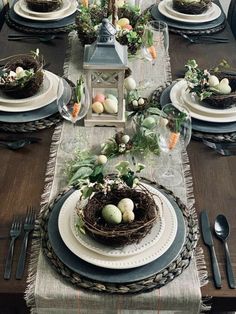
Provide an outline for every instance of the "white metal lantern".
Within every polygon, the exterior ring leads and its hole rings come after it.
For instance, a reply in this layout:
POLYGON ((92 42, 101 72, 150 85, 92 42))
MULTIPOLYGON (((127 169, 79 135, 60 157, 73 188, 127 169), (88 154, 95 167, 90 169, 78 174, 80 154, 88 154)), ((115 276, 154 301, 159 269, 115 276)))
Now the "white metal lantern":
POLYGON ((103 19, 98 38, 92 45, 86 45, 84 52, 84 61, 83 66, 86 73, 86 82, 88 93, 88 100, 90 105, 89 110, 85 119, 85 126, 110 126, 125 127, 125 117, 124 84, 125 71, 127 68, 128 57, 127 46, 123 46, 118 43, 115 38, 116 31, 113 25, 109 21, 108 19, 103 19))

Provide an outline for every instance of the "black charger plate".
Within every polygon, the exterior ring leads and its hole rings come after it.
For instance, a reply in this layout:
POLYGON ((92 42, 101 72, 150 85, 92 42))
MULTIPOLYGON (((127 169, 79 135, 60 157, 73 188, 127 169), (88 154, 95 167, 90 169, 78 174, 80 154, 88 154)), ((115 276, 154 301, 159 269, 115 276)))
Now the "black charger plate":
POLYGON ((179 207, 172 197, 167 195, 162 191, 171 203, 175 210, 177 217, 178 228, 176 236, 171 246, 161 257, 150 263, 140 267, 129 269, 121 269, 121 270, 98 267, 84 261, 71 252, 64 243, 60 235, 58 228, 58 217, 62 206, 65 201, 73 191, 73 190, 67 193, 57 201, 53 208, 48 221, 48 234, 49 240, 54 252, 64 265, 73 271, 85 277, 96 281, 110 283, 129 283, 141 280, 156 274, 168 266, 178 256, 181 251, 186 239, 186 232, 185 221, 182 213, 179 207))

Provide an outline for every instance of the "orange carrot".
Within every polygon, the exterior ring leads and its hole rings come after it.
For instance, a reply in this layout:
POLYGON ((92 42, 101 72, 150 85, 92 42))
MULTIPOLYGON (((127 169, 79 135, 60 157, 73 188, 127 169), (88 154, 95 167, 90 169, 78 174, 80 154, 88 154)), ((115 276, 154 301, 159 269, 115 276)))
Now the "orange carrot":
POLYGON ((81 108, 81 105, 80 104, 75 102, 73 106, 72 115, 73 118, 77 118, 81 108))
POLYGON ((88 7, 88 0, 82 0, 82 5, 86 7, 88 7))
POLYGON ((169 139, 168 148, 171 150, 175 147, 179 139, 180 135, 180 133, 171 132, 170 138, 169 139))
POLYGON ((152 59, 156 59, 157 57, 157 52, 154 46, 153 45, 147 48, 147 49, 152 57, 152 59))

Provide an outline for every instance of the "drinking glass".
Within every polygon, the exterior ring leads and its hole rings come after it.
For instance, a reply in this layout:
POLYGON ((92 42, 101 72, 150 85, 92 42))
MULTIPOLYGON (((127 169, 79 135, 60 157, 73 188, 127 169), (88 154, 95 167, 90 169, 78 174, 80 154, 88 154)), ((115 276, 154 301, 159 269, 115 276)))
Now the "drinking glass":
POLYGON ((152 20, 147 23, 145 27, 144 34, 142 39, 143 41, 142 52, 143 56, 146 60, 151 61, 155 65, 155 61, 158 57, 158 53, 160 49, 164 49, 167 54, 169 47, 169 39, 168 26, 165 22, 156 20, 152 20))
POLYGON ((87 113, 89 108, 89 104, 86 100, 88 99, 86 95, 87 94, 85 84, 83 83, 79 84, 72 87, 66 82, 64 78, 59 78, 58 86, 57 91, 57 100, 58 110, 62 117, 66 120, 73 124, 73 130, 70 134, 69 138, 62 140, 61 147, 64 152, 70 153, 76 146, 77 139, 75 126, 78 121, 85 117, 87 113))
POLYGON ((162 109, 159 119, 158 124, 157 131, 159 135, 159 145, 161 152, 161 154, 165 154, 167 167, 164 167, 164 171, 162 177, 170 180, 171 185, 177 185, 182 182, 182 177, 179 171, 173 168, 173 163, 170 162, 171 156, 173 160, 177 156, 181 156, 181 151, 186 148, 190 141, 191 137, 191 117, 189 111, 186 107, 182 106, 178 106, 172 103, 167 103, 162 109))

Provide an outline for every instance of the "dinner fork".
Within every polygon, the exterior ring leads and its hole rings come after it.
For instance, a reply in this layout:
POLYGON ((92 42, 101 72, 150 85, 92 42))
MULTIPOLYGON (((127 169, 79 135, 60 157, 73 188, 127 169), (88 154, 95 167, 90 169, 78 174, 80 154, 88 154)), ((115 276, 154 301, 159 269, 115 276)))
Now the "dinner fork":
POLYGON ((186 34, 182 33, 180 33, 181 36, 186 39, 190 42, 195 44, 210 43, 225 43, 229 42, 229 40, 228 38, 218 37, 210 37, 199 36, 191 37, 186 34))
POLYGON ((207 146, 213 149, 220 154, 224 156, 232 156, 236 155, 236 143, 234 142, 223 142, 221 143, 217 142, 213 142, 203 139, 202 142, 207 146))
POLYGON ((20 255, 17 267, 16 274, 16 279, 22 279, 24 272, 25 265, 26 255, 28 244, 28 240, 30 232, 34 229, 35 220, 36 216, 34 209, 31 207, 29 207, 27 211, 27 212, 24 223, 24 232, 25 232, 23 241, 22 243, 20 255))
POLYGON ((10 230, 10 234, 11 240, 8 251, 6 259, 4 274, 4 279, 10 279, 11 273, 13 256, 14 252, 14 247, 15 241, 19 236, 21 232, 22 223, 21 220, 19 220, 15 218, 13 218, 12 224, 10 230))

